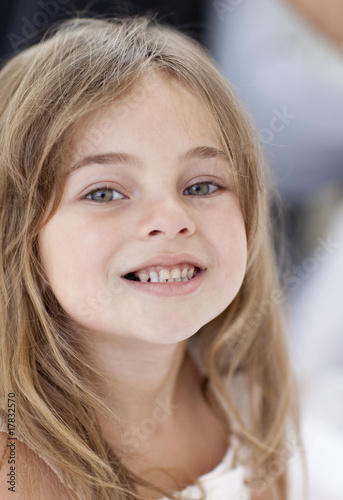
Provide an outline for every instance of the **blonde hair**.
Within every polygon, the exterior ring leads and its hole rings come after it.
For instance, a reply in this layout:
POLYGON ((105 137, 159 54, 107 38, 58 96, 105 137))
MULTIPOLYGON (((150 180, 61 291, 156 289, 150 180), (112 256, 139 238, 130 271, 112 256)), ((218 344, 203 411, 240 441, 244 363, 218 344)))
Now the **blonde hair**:
MULTIPOLYGON (((248 247, 247 269, 243 284, 235 299, 221 315, 202 328, 197 334, 202 342, 202 364, 208 380, 226 403, 230 416, 225 423, 239 434, 241 445, 250 451, 245 458, 251 472, 250 481, 274 482, 278 500, 286 500, 286 467, 280 467, 275 477, 275 463, 285 465, 286 423, 296 421, 291 395, 291 380, 280 310, 280 292, 275 269, 268 215, 265 180, 259 146, 249 121, 227 83, 204 50, 190 38, 153 20, 141 17, 109 20, 78 19, 66 22, 51 36, 13 58, 1 71, 0 142, 1 269, 0 273, 1 383, 1 401, 5 401, 8 393, 15 393, 17 401, 17 431, 25 442, 62 474, 65 484, 84 500, 137 498, 135 486, 147 484, 129 471, 109 448, 101 434, 96 417, 97 412, 110 413, 103 401, 95 393, 90 379, 94 375, 99 376, 88 362, 74 325, 63 312, 45 281, 39 258, 37 241, 40 231, 58 206, 65 181, 69 138, 73 127, 81 117, 105 104, 128 95, 149 71, 161 71, 192 91, 207 107, 216 121, 223 145, 231 159, 246 228, 248 247), (235 382, 241 374, 247 387, 248 400, 242 409, 233 395, 235 382)), ((169 493, 153 485, 152 489, 165 496, 169 493)))

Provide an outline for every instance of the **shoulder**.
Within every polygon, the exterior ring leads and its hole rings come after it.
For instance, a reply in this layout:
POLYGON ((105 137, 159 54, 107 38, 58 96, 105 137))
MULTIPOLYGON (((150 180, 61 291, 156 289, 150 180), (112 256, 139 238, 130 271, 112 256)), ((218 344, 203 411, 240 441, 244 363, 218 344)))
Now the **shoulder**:
POLYGON ((0 432, 0 496, 1 500, 37 500, 49 498, 49 500, 60 500, 64 497, 65 489, 57 477, 41 458, 31 450, 22 442, 16 439, 12 439, 4 432, 0 432))

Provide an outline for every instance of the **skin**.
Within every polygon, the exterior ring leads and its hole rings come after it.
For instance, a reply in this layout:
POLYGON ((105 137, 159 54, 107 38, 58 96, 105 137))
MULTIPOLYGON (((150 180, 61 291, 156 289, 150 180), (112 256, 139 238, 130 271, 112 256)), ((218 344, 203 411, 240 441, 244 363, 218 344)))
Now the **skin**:
POLYGON ((343 4, 342 0, 287 0, 294 6, 329 38, 343 49, 343 4))
MULTIPOLYGON (((135 445, 122 442, 108 422, 99 417, 103 432, 111 446, 126 457, 132 467, 140 473, 146 465, 179 466, 193 464, 193 472, 199 475, 208 471, 221 460, 227 446, 225 433, 201 396, 199 372, 185 353, 187 340, 231 303, 241 286, 245 272, 247 252, 245 226, 229 162, 221 153, 211 158, 183 157, 198 146, 222 149, 213 119, 194 95, 174 81, 154 74, 133 94, 125 100, 92 113, 80 123, 73 138, 70 171, 60 205, 39 236, 39 244, 42 261, 49 284, 63 308, 77 324, 95 366, 104 374, 108 384, 98 388, 122 423, 122 435, 132 436, 132 428, 141 429, 135 445), (135 288, 121 276, 129 270, 139 268, 139 263, 158 255, 174 255, 185 251, 201 261, 205 270, 199 286, 189 295, 163 296, 135 288), (80 166, 84 157, 109 153, 123 153, 135 156, 135 160, 80 166), (142 421, 151 418, 158 420, 153 432, 142 432, 142 421), (94 201, 100 189, 111 188, 105 194, 116 198, 108 202, 94 201), (206 194, 198 195, 188 188, 198 183, 206 194), (170 410, 156 410, 159 401, 167 403, 170 410), (221 185, 221 190, 208 183, 214 180, 221 185), (195 429, 194 422, 195 411, 199 417, 195 429), (185 458, 180 461, 180 445, 185 458)), ((188 482, 182 476, 179 483, 188 482)))

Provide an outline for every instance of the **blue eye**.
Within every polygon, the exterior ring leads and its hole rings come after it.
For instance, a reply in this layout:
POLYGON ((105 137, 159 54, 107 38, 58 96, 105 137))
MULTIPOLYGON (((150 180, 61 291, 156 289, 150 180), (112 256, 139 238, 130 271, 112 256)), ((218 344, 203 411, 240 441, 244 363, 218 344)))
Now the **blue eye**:
POLYGON ((93 201, 102 202, 107 202, 121 199, 124 197, 120 193, 113 189, 109 188, 101 188, 95 190, 91 192, 86 195, 86 199, 89 199, 93 201))
POLYGON ((213 182, 201 182, 193 185, 186 189, 184 192, 187 195, 204 196, 216 191, 221 188, 219 185, 213 182))

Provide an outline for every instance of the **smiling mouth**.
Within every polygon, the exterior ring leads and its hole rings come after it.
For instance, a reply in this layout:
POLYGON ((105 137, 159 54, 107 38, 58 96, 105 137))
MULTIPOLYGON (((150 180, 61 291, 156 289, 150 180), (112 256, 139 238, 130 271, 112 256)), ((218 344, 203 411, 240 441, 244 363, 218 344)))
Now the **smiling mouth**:
POLYGON ((135 281, 145 283, 162 283, 181 282, 185 282, 190 280, 194 278, 201 270, 201 269, 191 264, 181 264, 183 265, 172 267, 158 266, 154 266, 147 269, 137 271, 129 273, 123 276, 123 278, 131 281, 135 281))

